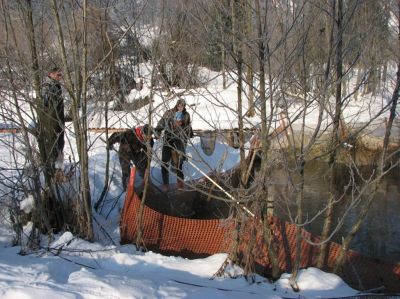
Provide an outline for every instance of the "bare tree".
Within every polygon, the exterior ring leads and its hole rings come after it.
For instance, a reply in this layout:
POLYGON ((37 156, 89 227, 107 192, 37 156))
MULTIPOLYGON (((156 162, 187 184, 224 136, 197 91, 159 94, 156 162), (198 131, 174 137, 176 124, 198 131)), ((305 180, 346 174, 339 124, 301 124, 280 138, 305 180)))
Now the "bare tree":
MULTIPOLYGON (((379 185, 384 175, 393 167, 399 164, 398 160, 391 165, 389 163, 390 159, 388 153, 389 140, 393 126, 393 122, 396 115, 396 111, 400 90, 400 60, 397 56, 397 69, 395 83, 393 93, 389 103, 390 107, 390 112, 389 119, 387 124, 383 141, 383 145, 381 154, 379 158, 375 173, 369 178, 369 183, 360 193, 361 195, 369 191, 366 201, 363 206, 357 219, 351 228, 347 236, 342 240, 342 249, 337 260, 335 268, 335 272, 340 272, 341 268, 345 262, 345 254, 348 249, 351 242, 359 230, 368 213, 373 199, 376 194, 379 185)), ((400 49, 400 1, 397 1, 397 13, 398 29, 397 33, 398 35, 398 46, 400 49)), ((392 155, 397 153, 395 151, 392 155)))
MULTIPOLYGON (((5 30, 0 35, 2 72, 11 87, 6 99, 14 106, 21 129, 20 141, 27 150, 30 167, 29 188, 21 182, 23 192, 34 194, 36 206, 34 213, 35 225, 44 232, 76 224, 75 232, 88 239, 93 239, 91 201, 96 200, 95 209, 101 212, 107 198, 110 162, 108 153, 103 191, 99 199, 92 197, 89 179, 89 152, 92 144, 88 137, 89 107, 96 107, 98 113, 106 118, 106 128, 114 125, 107 120, 115 115, 121 124, 128 115, 130 121, 122 124, 128 128, 146 123, 151 125, 180 96, 199 96, 203 102, 208 100, 234 114, 237 120, 229 130, 237 136, 240 159, 238 180, 217 175, 212 188, 198 188, 210 198, 228 203, 238 229, 230 257, 236 261, 241 253, 246 276, 251 278, 254 268, 254 251, 258 235, 262 235, 272 265, 271 278, 279 278, 279 264, 271 224, 271 203, 285 211, 288 220, 296 225, 296 247, 290 283, 294 289, 298 289, 296 281, 302 255, 300 244, 305 239, 301 229, 322 217, 325 222, 319 243, 313 245, 320 246, 319 267, 325 267, 327 244, 338 230, 354 205, 361 207, 361 214, 343 242, 343 251, 338 263, 338 270, 352 239, 365 219, 379 182, 391 167, 400 163, 390 147, 391 131, 396 114, 400 76, 398 71, 391 100, 365 124, 358 124, 356 120, 363 108, 351 106, 361 91, 373 97, 389 85, 387 64, 395 60, 398 65, 398 52, 382 48, 394 40, 389 25, 389 12, 394 2, 382 4, 375 1, 307 0, 293 2, 248 0, 206 1, 161 1, 143 8, 136 2, 125 8, 119 1, 82 2, 82 7, 72 1, 51 1, 36 9, 29 0, 19 1, 15 4, 2 0, 2 20, 5 30), (44 168, 48 157, 44 143, 46 129, 41 121, 44 117, 41 84, 46 60, 61 61, 65 77, 65 88, 72 103, 71 117, 78 157, 76 157, 78 187, 69 204, 78 222, 74 223, 61 211, 53 208, 65 199, 60 195, 61 187, 44 168), (349 176, 347 188, 356 183, 356 176, 363 176, 346 145, 359 143, 371 122, 390 110, 378 166, 374 173, 352 189, 352 195, 347 199, 346 190, 338 190, 335 181, 336 168, 344 162, 349 176), (322 209, 312 214, 303 207, 307 196, 308 165, 320 160, 327 162, 329 167, 327 188, 329 195, 322 209), (148 74, 145 79, 150 90, 149 97, 141 100, 146 108, 146 117, 130 111, 127 95, 132 86, 123 90, 120 74, 148 74), (207 80, 199 76, 200 65, 221 72, 224 89, 234 85, 237 95, 235 108, 213 90, 207 90, 207 80), (247 128, 257 132, 259 139, 253 149, 262 157, 257 175, 252 174, 253 160, 246 159, 247 128), (290 194, 282 195, 282 201, 277 201, 276 175, 282 174, 283 186, 290 194), (338 224, 333 217, 337 203, 346 197, 348 208, 338 216, 338 224), (147 29, 151 34, 152 44, 142 45, 140 39, 147 29), (240 247, 243 231, 249 232, 249 242, 240 247), (24 113, 32 115, 35 131, 27 123, 24 113), (15 24, 11 15, 21 16, 24 24, 15 24), (119 23, 111 15, 119 13, 126 9, 119 23), (22 99, 33 113, 19 108, 22 99), (30 132, 36 135, 38 151, 29 136, 30 132), (119 111, 109 111, 111 104, 118 102, 119 111), (163 99, 159 107, 152 104, 156 97, 163 99), (146 60, 150 58, 146 71, 140 63, 146 60), (34 93, 22 90, 24 84, 33 89, 34 93), (250 218, 257 224, 246 230, 250 218), (312 124, 308 123, 311 112, 315 117, 312 124), (29 49, 29 58, 23 55, 25 49, 29 49), (134 48, 130 53, 129 38, 134 48), (255 230, 261 223, 262 231, 255 230)), ((225 139, 218 119, 208 121, 214 133, 225 139)), ((149 193, 149 172, 146 173, 141 210, 149 193)), ((148 169, 152 158, 157 164, 157 157, 147 145, 148 169)), ((135 240, 138 246, 143 244, 140 228, 135 240)), ((197 114, 194 106, 193 115, 205 121, 204 115, 197 114)), ((209 170, 217 172, 218 168, 210 165, 209 170)))

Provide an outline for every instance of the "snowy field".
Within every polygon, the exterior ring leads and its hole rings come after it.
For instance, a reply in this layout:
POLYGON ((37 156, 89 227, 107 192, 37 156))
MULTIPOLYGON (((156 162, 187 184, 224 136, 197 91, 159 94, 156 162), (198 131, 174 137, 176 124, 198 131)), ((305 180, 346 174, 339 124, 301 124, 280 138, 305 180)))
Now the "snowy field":
MULTIPOLYGON (((115 243, 119 244, 119 212, 122 207, 124 194, 122 188, 118 158, 115 152, 111 152, 111 181, 105 209, 99 214, 94 213, 96 242, 90 243, 75 237, 68 232, 58 235, 49 241, 43 236, 43 249, 25 256, 19 255, 21 247, 10 247, 12 236, 10 224, 7 220, 7 210, 1 207, 0 244, 0 298, 14 299, 37 298, 208 298, 322 298, 357 295, 357 291, 350 288, 337 276, 312 268, 301 271, 298 278, 300 293, 294 293, 288 284, 288 274, 284 274, 277 282, 271 283, 262 277, 256 276, 256 283, 249 284, 241 275, 242 270, 238 268, 228 268, 224 277, 211 279, 226 259, 226 254, 221 253, 204 259, 190 260, 177 257, 169 257, 151 252, 139 252, 131 245, 112 245, 100 228, 99 222, 115 243), (109 208, 115 204, 115 209, 109 208)), ((235 114, 236 88, 233 84, 226 90, 221 89, 221 78, 216 78, 203 90, 192 91, 184 94, 193 122, 193 128, 205 130, 213 128, 225 129, 237 127, 235 114)), ((215 169, 226 170, 239 162, 238 151, 218 142, 212 156, 203 155, 199 137, 193 139, 187 150, 190 159, 196 162, 202 171, 209 172, 215 169)), ((91 195, 94 201, 98 198, 103 188, 106 156, 105 146, 99 134, 90 133, 89 138, 91 146, 89 151, 90 165, 91 195)), ((377 99, 369 96, 358 102, 352 102, 345 113, 345 119, 354 122, 365 122, 384 105, 388 95, 384 95, 377 99)), ((12 134, 2 134, 2 141, 0 145, 0 167, 9 169, 11 164, 17 168, 22 167, 24 162, 24 150, 17 141, 16 150, 10 151, 9 143, 13 142, 12 134)), ((116 128, 130 127, 147 122, 147 111, 145 107, 137 113, 110 112, 109 126, 116 128)), ((165 94, 156 94, 154 105, 157 109, 152 119, 153 125, 157 122, 162 112, 174 105, 177 97, 165 94), (162 103, 170 99, 168 106, 162 103)), ((161 182, 160 166, 157 162, 160 156, 160 144, 157 142, 154 148, 155 154, 151 172, 153 183, 161 182)), ((104 127, 105 121, 98 107, 91 107, 90 127, 104 127)), ((68 129, 65 153, 66 162, 76 155, 73 133, 68 129)), ((202 174, 186 162, 184 166, 185 179, 198 178, 202 174)), ((129 102, 147 95, 151 92, 145 87, 141 92, 132 91, 129 97, 129 102)), ((312 109, 306 119, 307 125, 311 127, 315 125, 317 111, 312 109)), ((248 127, 259 122, 259 117, 246 119, 248 127)), ((387 114, 385 113, 375 121, 379 125, 387 114)), ((295 114, 297 107, 293 105, 291 113, 295 114)), ((25 228, 25 232, 29 232, 29 223, 25 228)), ((7 176, 3 170, 3 177, 7 176)))

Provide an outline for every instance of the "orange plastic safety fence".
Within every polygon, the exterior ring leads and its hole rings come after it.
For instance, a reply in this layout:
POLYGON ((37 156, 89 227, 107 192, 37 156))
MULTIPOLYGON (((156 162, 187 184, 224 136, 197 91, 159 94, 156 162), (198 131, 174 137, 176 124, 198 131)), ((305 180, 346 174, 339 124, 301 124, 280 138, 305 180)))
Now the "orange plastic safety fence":
MULTIPOLYGON (((142 228, 142 242, 147 248, 161 253, 178 255, 191 258, 204 256, 222 252, 229 252, 232 241, 234 227, 233 223, 225 220, 201 220, 180 218, 164 215, 145 206, 144 210, 142 228)), ((400 292, 400 263, 392 263, 366 257, 356 252, 349 250, 346 255, 346 261, 340 275, 352 287, 362 290, 368 290, 384 286, 387 291, 394 292, 400 292)), ((296 226, 273 218, 271 222, 270 232, 273 246, 278 256, 280 272, 291 272, 296 258, 296 226)), ((254 238, 254 246, 251 253, 256 265, 256 270, 261 274, 267 274, 270 270, 269 254, 262 235, 261 221, 250 218, 243 226, 240 236, 239 248, 244 252, 251 239, 254 238)), ((134 243, 137 231, 137 220, 141 202, 134 190, 134 168, 133 168, 121 217, 121 243, 134 243)), ((300 244, 301 248, 300 267, 304 268, 316 265, 319 247, 311 245, 306 239, 318 244, 318 239, 305 230, 301 230, 302 240, 300 244)), ((324 270, 332 271, 341 248, 339 244, 329 242, 329 253, 324 270)))
MULTIPOLYGON (((346 260, 339 274, 350 286, 360 290, 368 290, 383 287, 388 291, 393 292, 400 292, 400 263, 394 263, 368 257, 349 249, 346 254, 346 260)), ((271 222, 271 229, 272 245, 278 256, 278 263, 281 272, 291 272, 296 258, 296 226, 275 218, 271 222)), ((270 272, 271 266, 268 249, 260 233, 262 231, 261 222, 254 220, 249 220, 246 224, 246 232, 241 234, 242 238, 242 250, 245 251, 245 245, 249 244, 251 234, 249 233, 251 229, 258 233, 255 237, 256 241, 252 254, 255 262, 258 266, 257 270, 261 274, 266 274, 270 272)), ((315 267, 317 263, 317 259, 320 247, 312 245, 307 240, 317 243, 321 241, 309 232, 301 229, 302 240, 300 243, 300 268, 315 267)), ((329 252, 324 270, 329 272, 333 271, 338 255, 342 249, 340 245, 333 242, 328 242, 328 248, 329 252)))
MULTIPOLYGON (((149 249, 153 249, 165 253, 184 255, 188 257, 204 256, 222 252, 227 252, 229 248, 229 242, 225 242, 230 239, 229 235, 232 226, 227 222, 223 220, 200 220, 180 218, 161 214, 145 206, 143 214, 142 231, 142 238, 141 242, 149 249)), ((121 220, 121 239, 122 243, 134 243, 137 228, 138 214, 141 202, 134 190, 134 178, 135 174, 133 169, 130 179, 121 220)))

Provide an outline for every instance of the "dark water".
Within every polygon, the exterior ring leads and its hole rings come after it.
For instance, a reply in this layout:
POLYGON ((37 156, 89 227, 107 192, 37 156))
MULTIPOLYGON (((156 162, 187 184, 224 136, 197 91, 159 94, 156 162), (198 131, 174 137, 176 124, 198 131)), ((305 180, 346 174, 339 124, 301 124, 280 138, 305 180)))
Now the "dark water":
MULTIPOLYGON (((368 214, 359 232, 351 243, 351 248, 369 256, 400 261, 400 169, 396 168, 381 180, 378 191, 373 200, 368 214)), ((358 217, 360 210, 367 198, 371 194, 371 190, 367 190, 358 203, 351 205, 357 191, 354 186, 361 188, 364 183, 360 177, 356 178, 355 182, 351 182, 348 168, 343 165, 337 168, 334 174, 334 186, 337 196, 342 196, 342 200, 335 205, 334 220, 335 227, 342 219, 344 223, 333 237, 333 241, 340 243, 347 234, 358 217), (343 219, 344 211, 348 211, 347 215, 343 219), (350 186, 346 192, 346 186, 350 186)), ((305 178, 305 198, 303 207, 304 218, 310 220, 318 214, 326 205, 329 195, 330 173, 327 163, 321 162, 311 162, 306 165, 305 178)), ((296 208, 295 200, 296 195, 286 182, 287 175, 281 170, 275 170, 272 175, 271 183, 274 202, 274 212, 281 218, 289 220, 295 216, 296 208)), ((323 213, 304 227, 314 234, 320 235, 323 225, 325 213, 323 213)), ((365 179, 370 175, 371 170, 365 168, 361 171, 365 179)))
MULTIPOLYGON (((351 248, 356 250, 366 255, 400 262, 400 168, 395 168, 381 180, 378 191, 373 200, 367 216, 359 232, 351 243, 351 248)), ((305 177, 305 198, 303 207, 305 219, 316 218, 304 227, 313 234, 320 235, 324 220, 324 213, 317 217, 316 216, 326 205, 329 194, 330 173, 327 163, 315 161, 306 164, 305 177)), ((340 243, 347 234, 356 220, 365 201, 371 190, 366 191, 357 205, 350 207, 352 200, 357 192, 353 187, 361 188, 364 183, 361 177, 357 175, 354 182, 350 181, 349 169, 343 165, 339 165, 334 172, 333 184, 338 196, 343 196, 342 200, 335 205, 334 220, 335 227, 340 221, 344 222, 333 237, 333 241, 340 243), (348 211, 346 217, 342 216, 346 210, 348 211), (349 186, 345 192, 346 186, 349 186)), ((288 186, 287 173, 282 169, 273 170, 270 180, 272 195, 274 202, 274 213, 281 218, 288 220, 295 218, 296 206, 295 201, 296 197, 295 192, 288 186)), ((209 134, 202 135, 202 147, 206 154, 212 154, 215 142, 216 134, 209 134)), ((371 173, 371 168, 363 167, 360 173, 365 180, 371 173)))

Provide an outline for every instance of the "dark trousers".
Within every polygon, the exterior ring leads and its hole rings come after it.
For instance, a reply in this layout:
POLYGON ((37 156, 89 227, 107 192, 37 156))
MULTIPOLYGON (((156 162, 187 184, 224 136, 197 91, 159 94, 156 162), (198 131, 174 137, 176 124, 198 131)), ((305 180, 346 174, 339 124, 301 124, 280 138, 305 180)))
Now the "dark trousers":
POLYGON ((62 128, 58 128, 57 127, 56 132, 54 137, 55 139, 52 146, 50 155, 49 159, 50 169, 51 173, 54 174, 56 167, 56 162, 60 156, 63 152, 65 142, 64 137, 64 131, 62 128))
POLYGON ((58 133, 57 144, 57 151, 55 155, 56 155, 56 160, 59 156, 63 151, 65 143, 64 136, 64 131, 63 129, 58 133))
POLYGON ((121 168, 122 174, 122 181, 123 189, 126 190, 127 188, 128 182, 130 175, 130 161, 125 157, 121 155, 119 155, 119 160, 121 168))
POLYGON ((184 178, 182 168, 184 159, 185 149, 185 145, 183 141, 179 139, 172 139, 164 142, 162 149, 162 167, 161 169, 163 184, 169 184, 169 170, 170 162, 172 161, 173 170, 175 170, 179 179, 183 180, 184 178))
POLYGON ((144 148, 142 151, 132 152, 119 152, 118 155, 122 173, 122 179, 123 189, 126 190, 128 185, 130 174, 131 165, 131 161, 132 161, 136 168, 139 175, 143 178, 144 178, 145 171, 147 167, 147 156, 144 148))

